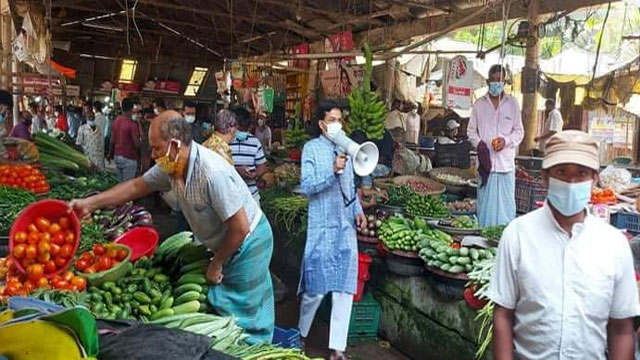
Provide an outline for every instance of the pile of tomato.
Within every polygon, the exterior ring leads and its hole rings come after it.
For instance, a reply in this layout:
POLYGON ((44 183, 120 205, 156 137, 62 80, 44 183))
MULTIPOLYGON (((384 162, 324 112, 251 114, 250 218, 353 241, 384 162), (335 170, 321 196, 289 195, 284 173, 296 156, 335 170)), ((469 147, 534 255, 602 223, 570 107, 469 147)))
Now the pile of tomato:
POLYGON ((104 245, 100 244, 95 244, 92 249, 92 251, 83 252, 76 261, 75 266, 76 270, 80 271, 86 274, 91 274, 108 270, 120 264, 128 255, 128 250, 122 247, 117 247, 111 244, 104 245))
POLYGON ((18 164, 4 164, 0 166, 0 186, 4 186, 20 188, 27 190, 35 194, 43 194, 49 192, 50 188, 45 176, 39 169, 30 165, 18 164))
POLYGON ((9 296, 27 296, 34 290, 40 288, 52 288, 60 290, 81 291, 86 290, 87 282, 84 277, 74 275, 72 271, 67 271, 60 275, 55 275, 50 279, 42 275, 39 270, 32 271, 26 274, 20 273, 15 264, 15 260, 10 256, 5 259, 0 259, 0 264, 5 276, 6 284, 2 292, 0 297, 9 296))
POLYGON ((13 239, 13 246, 11 250, 11 254, 14 260, 19 262, 22 267, 26 271, 30 278, 38 278, 48 275, 52 275, 69 264, 73 260, 76 241, 75 234, 71 228, 70 219, 67 217, 60 217, 57 222, 53 222, 43 217, 38 217, 35 222, 28 225, 27 229, 15 233, 13 239))

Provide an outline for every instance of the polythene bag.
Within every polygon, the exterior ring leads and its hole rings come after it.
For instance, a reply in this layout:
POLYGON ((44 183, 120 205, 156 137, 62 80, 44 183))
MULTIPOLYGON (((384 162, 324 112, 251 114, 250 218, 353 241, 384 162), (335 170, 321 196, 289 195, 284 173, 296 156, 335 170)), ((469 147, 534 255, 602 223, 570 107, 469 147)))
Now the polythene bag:
POLYGON ((49 322, 38 320, 31 320, 31 321, 11 323, 0 327, 0 354, 12 360, 28 360, 37 359, 60 360, 79 360, 85 358, 73 332, 64 327, 49 322))

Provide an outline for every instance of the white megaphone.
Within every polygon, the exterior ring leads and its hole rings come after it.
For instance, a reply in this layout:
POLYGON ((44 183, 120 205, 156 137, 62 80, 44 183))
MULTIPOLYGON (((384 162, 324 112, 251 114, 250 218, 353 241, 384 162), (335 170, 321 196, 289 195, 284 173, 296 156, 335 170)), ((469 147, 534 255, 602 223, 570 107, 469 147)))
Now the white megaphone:
MULTIPOLYGON (((347 137, 343 130, 333 133, 327 133, 327 137, 335 144, 337 145, 352 158, 354 170, 357 175, 362 177, 367 176, 373 172, 378 163, 379 155, 378 148, 374 143, 369 141, 362 144, 359 144, 347 137)), ((339 174, 343 172, 340 170, 339 174)))

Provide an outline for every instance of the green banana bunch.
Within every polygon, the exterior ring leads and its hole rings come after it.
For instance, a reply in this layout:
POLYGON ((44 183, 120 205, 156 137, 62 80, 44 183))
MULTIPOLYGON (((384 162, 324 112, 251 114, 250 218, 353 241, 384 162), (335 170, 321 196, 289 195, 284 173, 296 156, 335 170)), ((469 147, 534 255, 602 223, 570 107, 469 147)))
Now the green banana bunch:
POLYGON ((372 54, 369 45, 365 43, 363 50, 366 61, 362 88, 353 88, 347 99, 350 107, 350 121, 349 128, 351 131, 358 130, 363 131, 369 140, 381 140, 384 134, 384 121, 386 117, 386 107, 383 101, 381 101, 378 94, 371 91, 370 86, 372 67, 372 54))

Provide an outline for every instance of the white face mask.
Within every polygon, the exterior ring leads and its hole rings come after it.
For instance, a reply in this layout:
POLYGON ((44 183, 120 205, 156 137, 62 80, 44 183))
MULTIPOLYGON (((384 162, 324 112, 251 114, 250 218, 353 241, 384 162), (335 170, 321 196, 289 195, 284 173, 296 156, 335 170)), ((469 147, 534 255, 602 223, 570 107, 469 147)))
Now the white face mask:
POLYGON ((195 115, 185 115, 184 117, 186 122, 190 124, 194 123, 195 121, 195 115))
POLYGON ((258 124, 259 126, 263 126, 264 124, 264 120, 262 119, 258 119, 258 124))
POLYGON ((339 133, 342 129, 342 124, 339 122, 335 122, 326 125, 326 132, 329 137, 333 136, 339 133))
POLYGON ((160 113, 160 112, 158 108, 154 108, 154 113, 155 115, 159 115, 160 113))
POLYGON ((136 114, 132 115, 132 120, 137 121, 139 121, 141 119, 141 115, 139 114, 136 114))

